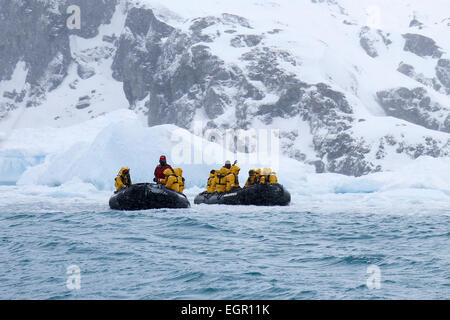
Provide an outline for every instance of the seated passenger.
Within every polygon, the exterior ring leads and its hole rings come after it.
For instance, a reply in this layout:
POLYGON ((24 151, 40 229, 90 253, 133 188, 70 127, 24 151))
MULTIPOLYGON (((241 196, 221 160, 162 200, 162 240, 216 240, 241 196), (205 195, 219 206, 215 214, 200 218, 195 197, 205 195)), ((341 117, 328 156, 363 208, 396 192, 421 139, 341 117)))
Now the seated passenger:
POLYGON ((222 167, 228 168, 226 169, 231 169, 231 163, 228 159, 225 163, 226 164, 222 167))
POLYGON ((185 184, 184 185, 185 181, 184 177, 182 177, 182 174, 183 172, 181 168, 177 168, 173 169, 174 172, 177 177, 177 180, 179 188, 179 192, 183 193, 185 184))
POLYGON ((163 155, 160 157, 159 164, 155 169, 154 172, 154 177, 153 181, 159 184, 164 184, 164 171, 168 168, 172 169, 172 168, 167 162, 166 156, 163 155))
POLYGON ((178 177, 175 174, 173 170, 170 168, 168 168, 163 172, 165 177, 163 180, 164 183, 166 187, 174 191, 180 192, 179 191, 178 177))
POLYGON ((216 170, 211 170, 210 173, 207 184, 207 193, 212 193, 216 192, 216 180, 215 182, 216 176, 216 170))
POLYGON ((261 169, 257 169, 256 171, 255 169, 255 175, 256 175, 255 179, 255 183, 258 184, 260 182, 261 174, 261 169))
POLYGON ((274 184, 278 183, 277 178, 274 172, 269 168, 264 168, 260 180, 260 184, 274 184))
POLYGON ((216 171, 215 183, 216 191, 216 192, 221 193, 225 192, 226 191, 227 181, 227 176, 230 171, 226 166, 224 166, 218 171, 216 171))
POLYGON ((116 192, 131 185, 132 184, 129 172, 131 170, 127 167, 123 167, 119 172, 117 177, 115 178, 115 182, 116 192))
POLYGON ((252 170, 249 170, 249 176, 245 184, 245 187, 250 187, 248 186, 253 185, 257 184, 257 178, 256 171, 254 169, 250 169, 252 170))
POLYGON ((233 190, 236 188, 240 188, 238 176, 240 169, 237 165, 234 164, 231 168, 229 172, 226 177, 226 183, 227 181, 226 190, 228 192, 233 190))

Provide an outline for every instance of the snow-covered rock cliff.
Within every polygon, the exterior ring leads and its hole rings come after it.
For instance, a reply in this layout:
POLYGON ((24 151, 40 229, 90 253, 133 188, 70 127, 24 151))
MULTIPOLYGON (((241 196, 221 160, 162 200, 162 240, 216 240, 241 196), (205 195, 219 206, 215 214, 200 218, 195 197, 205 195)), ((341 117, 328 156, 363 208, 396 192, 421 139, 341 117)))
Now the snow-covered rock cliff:
POLYGON ((448 1, 436 0, 428 4, 418 0, 400 2, 335 0, 272 1, 264 0, 245 2, 234 0, 206 1, 100 0, 40 0, 34 1, 0 0, 0 138, 6 139, 12 128, 48 126, 62 127, 80 122, 117 109, 131 108, 149 125, 172 124, 190 130, 200 121, 203 129, 238 129, 265 128, 280 129, 281 150, 287 156, 314 166, 317 172, 333 172, 357 176, 392 168, 393 163, 415 159, 421 156, 450 157, 450 21, 448 1), (71 14, 67 9, 71 4, 80 6, 81 29, 69 30, 66 23, 71 14))

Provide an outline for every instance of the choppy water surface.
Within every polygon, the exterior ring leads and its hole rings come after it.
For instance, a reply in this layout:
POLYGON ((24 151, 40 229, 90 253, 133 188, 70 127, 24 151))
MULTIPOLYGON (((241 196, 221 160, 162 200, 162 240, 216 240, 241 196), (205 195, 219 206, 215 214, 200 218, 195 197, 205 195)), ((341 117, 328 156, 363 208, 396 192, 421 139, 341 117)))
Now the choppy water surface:
POLYGON ((362 210, 376 205, 374 197, 358 202, 362 195, 333 204, 333 200, 296 198, 291 206, 287 208, 210 206, 195 206, 187 210, 161 210, 134 212, 110 211, 105 203, 58 194, 30 194, 19 196, 13 187, 2 187, 3 196, 0 208, 0 298, 7 299, 290 299, 450 299, 450 210, 436 209, 426 203, 400 203, 394 208, 362 210), (66 268, 76 264, 81 270, 81 290, 68 290, 66 268), (368 277, 367 268, 372 265, 379 266, 381 274, 380 289, 369 289, 366 284, 368 277), (7 192, 18 195, 16 199, 8 201, 7 192), (416 213, 412 211, 417 205, 422 206, 416 213), (328 210, 320 209, 328 205, 328 210))

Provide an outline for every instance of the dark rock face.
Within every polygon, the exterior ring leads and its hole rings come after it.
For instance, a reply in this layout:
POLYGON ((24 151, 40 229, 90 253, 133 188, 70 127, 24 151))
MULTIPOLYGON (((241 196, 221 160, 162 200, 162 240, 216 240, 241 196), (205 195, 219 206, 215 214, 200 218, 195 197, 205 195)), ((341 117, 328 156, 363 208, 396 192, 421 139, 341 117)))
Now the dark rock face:
POLYGON ((214 89, 210 88, 206 94, 204 101, 204 108, 207 115, 210 119, 214 119, 216 117, 224 113, 224 104, 220 95, 216 93, 214 89))
POLYGON ((280 62, 285 62, 296 66, 296 61, 286 51, 276 50, 266 47, 260 47, 253 49, 249 52, 242 55, 241 59, 247 63, 247 75, 250 80, 262 82, 268 90, 276 90, 282 87, 289 87, 289 85, 298 81, 293 74, 289 74, 280 67, 280 62))
POLYGON ((324 162, 320 160, 316 160, 311 163, 312 164, 315 166, 316 173, 324 173, 325 171, 325 166, 324 162))
POLYGON ((80 78, 84 80, 90 78, 95 75, 95 70, 91 67, 87 65, 81 64, 79 64, 77 68, 77 72, 80 78))
POLYGON ((433 39, 417 34, 412 34, 408 33, 403 35, 403 37, 406 41, 405 43, 404 50, 411 52, 421 57, 430 56, 434 58, 440 58, 443 54, 438 47, 433 39))
POLYGON ((401 72, 401 73, 406 75, 412 78, 416 75, 415 74, 414 67, 411 65, 403 63, 401 63, 398 68, 397 71, 401 72))
MULTIPOLYGON (((257 112, 256 116, 262 116, 266 123, 270 123, 274 117, 289 118, 300 115, 302 119, 309 122, 312 131, 314 148, 321 159, 326 160, 326 164, 322 161, 315 163, 317 172, 329 171, 358 176, 375 171, 375 165, 365 160, 365 155, 370 151, 370 147, 365 145, 364 140, 353 137, 350 132, 354 120, 353 110, 342 93, 333 90, 325 84, 310 85, 302 82, 293 77, 285 77, 282 82, 285 89, 280 90, 280 98, 276 103, 269 105, 262 105, 257 112), (327 132, 325 138, 321 133, 322 129, 327 132)), ((275 75, 282 71, 275 67, 271 71, 275 75)), ((270 76, 266 80, 268 85, 274 85, 270 76)))
POLYGON ((349 175, 360 176, 372 172, 378 171, 374 166, 374 165, 365 159, 365 155, 370 152, 370 147, 363 145, 365 144, 363 140, 357 141, 347 133, 341 133, 330 139, 326 139, 323 143, 327 152, 326 156, 329 163, 327 169, 332 172, 337 172, 349 175))
POLYGON ((49 7, 51 5, 37 1, 28 1, 20 2, 9 0, 0 0, 0 31, 0 77, 1 80, 9 79, 17 63, 21 60, 25 61, 26 65, 29 70, 27 78, 27 82, 35 86, 47 86, 47 82, 50 82, 49 86, 53 88, 57 86, 59 81, 67 74, 67 68, 71 61, 68 33, 66 26, 66 20, 64 16, 52 12, 49 7), (45 78, 45 74, 50 64, 55 68, 57 74, 51 74, 52 79, 45 78), (46 20, 41 18, 46 16, 46 20))
POLYGON ((446 92, 437 78, 428 78, 422 74, 417 74, 413 66, 408 64, 402 63, 401 62, 397 70, 398 71, 403 74, 430 88, 434 89, 436 91, 441 93, 446 94, 446 92))
POLYGON ((383 46, 387 47, 393 42, 389 38, 389 34, 385 34, 380 30, 374 30, 364 26, 361 30, 359 35, 360 39, 360 45, 364 50, 370 57, 375 58, 379 56, 379 51, 378 53, 377 47, 383 46))
POLYGON ((447 94, 450 94, 450 60, 448 59, 439 59, 436 68, 436 73, 437 77, 441 83, 445 86, 447 94))
MULTIPOLYGON (((223 61, 211 54, 209 48, 203 45, 195 45, 188 51, 180 44, 179 48, 183 49, 176 55, 172 57, 170 48, 164 48, 160 61, 162 65, 175 65, 172 70, 159 69, 150 89, 150 99, 147 104, 149 108, 149 125, 164 123, 173 123, 186 128, 190 127, 196 109, 204 107, 207 115, 212 119, 222 114, 224 106, 230 98, 222 94, 223 88, 232 84, 230 71, 225 68, 223 61)), ((183 42, 188 41, 185 37, 181 36, 178 40, 183 42)))
POLYGON ((378 101, 385 111, 387 115, 395 117, 423 126, 427 128, 446 132, 450 132, 450 128, 446 123, 446 118, 450 113, 450 109, 440 105, 440 104, 431 100, 426 90, 420 87, 411 90, 403 87, 386 91, 377 92, 378 101))
POLYGON ((308 119, 314 134, 313 143, 319 157, 323 159, 326 157, 327 163, 326 170, 332 172, 339 172, 347 175, 360 176, 376 170, 375 165, 365 159, 365 155, 370 152, 370 148, 363 139, 353 136, 350 130, 354 121, 353 112, 344 95, 338 92, 332 90, 327 86, 323 84, 318 84, 316 93, 314 90, 311 99, 307 104, 311 108, 303 115, 304 119, 308 119), (319 133, 324 128, 328 128, 328 132, 325 137, 319 133))
MULTIPOLYGON (((101 24, 109 22, 114 12, 117 0, 105 0, 93 1, 87 0, 59 1, 56 8, 54 3, 41 1, 26 1, 0 0, 0 30, 3 30, 0 34, 0 79, 9 79, 16 64, 21 60, 25 61, 29 70, 27 82, 33 85, 38 85, 40 81, 47 80, 42 78, 50 62, 54 65, 57 70, 56 77, 64 78, 67 72, 67 68, 71 61, 69 41, 68 34, 76 34, 88 38, 96 35, 101 24), (66 25, 67 17, 66 11, 69 5, 80 5, 82 26, 81 30, 69 30, 66 25)), ((51 84, 52 88, 58 85, 58 79, 51 84)))
POLYGON ((109 24, 114 13, 118 0, 94 0, 96 1, 88 0, 63 0, 59 7, 60 12, 65 16, 64 21, 67 16, 66 12, 69 5, 76 5, 80 7, 81 15, 81 30, 71 30, 70 33, 85 38, 91 38, 97 36, 99 26, 103 24, 109 24))
POLYGON ((395 138, 391 135, 387 135, 380 139, 379 152, 376 156, 382 158, 386 155, 385 151, 386 147, 394 148, 396 153, 402 153, 406 154, 412 158, 415 159, 421 156, 441 157, 445 157, 450 155, 449 149, 450 141, 445 142, 437 140, 429 136, 425 136, 422 142, 418 142, 413 144, 409 144, 404 141, 399 140, 395 138))
POLYGON ((367 27, 365 27, 361 30, 360 35, 360 44, 361 46, 370 57, 374 58, 378 56, 378 52, 374 46, 374 40, 369 37, 369 30, 371 30, 367 27))
MULTIPOLYGON (((98 28, 101 24, 109 22, 115 10, 117 0, 104 0, 94 1, 86 0, 34 1, 0 0, 0 80, 9 80, 18 62, 23 61, 28 72, 26 82, 29 86, 26 92, 21 93, 21 98, 4 106, 0 106, 0 109, 9 110, 17 108, 16 104, 26 100, 25 106, 31 107, 40 105, 44 100, 46 93, 55 89, 60 85, 67 75, 69 66, 74 60, 71 54, 69 35, 76 34, 85 38, 95 37, 98 33, 98 28), (67 20, 71 14, 67 14, 67 8, 71 5, 79 5, 81 12, 81 19, 82 25, 81 30, 69 30, 67 26, 67 20)), ((93 69, 83 64, 78 64, 78 71, 80 78, 86 79, 94 75, 93 69)))
POLYGON ((161 53, 161 40, 169 35, 173 30, 173 28, 158 20, 156 18, 151 10, 140 9, 132 8, 128 14, 125 25, 125 31, 120 37, 116 54, 112 65, 113 77, 117 80, 123 82, 124 93, 132 106, 138 100, 142 100, 148 93, 153 74, 155 73, 158 59, 161 53))
POLYGON ((415 18, 412 20, 411 21, 409 25, 409 27, 419 27, 417 28, 421 29, 423 28, 423 24, 418 20, 415 18))
POLYGON ((80 97, 78 102, 76 106, 77 109, 83 109, 87 108, 91 105, 90 101, 90 97, 88 96, 82 96, 84 97, 80 97))
POLYGON ((236 24, 250 29, 248 22, 244 19, 233 15, 223 14, 220 18, 212 17, 200 18, 193 20, 188 34, 183 33, 157 20, 151 10, 131 9, 126 22, 126 31, 121 35, 116 56, 113 64, 114 78, 123 82, 126 95, 132 106, 137 101, 150 96, 146 104, 149 110, 149 125, 155 125, 163 123, 173 123, 186 128, 190 126, 196 109, 203 108, 208 117, 212 119, 222 114, 225 106, 231 103, 230 98, 222 92, 227 88, 237 88, 242 95, 258 95, 257 89, 245 81, 241 70, 226 67, 224 62, 217 57, 211 54, 209 47, 198 42, 206 43, 211 41, 217 35, 203 33, 204 29, 218 23, 232 26, 236 24), (132 21, 140 26, 139 30, 130 26, 132 21), (136 23, 141 19, 148 21, 136 23))
POLYGON ((231 46, 236 47, 253 47, 259 45, 262 40, 262 36, 258 35, 238 35, 231 40, 231 46))

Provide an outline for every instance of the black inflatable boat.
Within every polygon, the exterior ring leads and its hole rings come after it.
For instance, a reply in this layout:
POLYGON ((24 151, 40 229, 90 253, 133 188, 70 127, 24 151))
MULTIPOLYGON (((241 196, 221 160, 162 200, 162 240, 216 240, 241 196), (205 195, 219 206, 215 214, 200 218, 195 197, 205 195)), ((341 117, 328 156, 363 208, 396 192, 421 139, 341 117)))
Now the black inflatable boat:
POLYGON ((290 193, 280 184, 259 184, 257 185, 253 185, 246 188, 241 188, 225 193, 215 193, 209 194, 205 191, 196 196, 194 200, 194 204, 216 204, 239 205, 277 206, 285 206, 289 204, 291 199, 290 193))
POLYGON ((110 198, 109 203, 110 208, 116 210, 141 210, 165 208, 190 208, 190 203, 184 194, 171 190, 162 185, 159 185, 151 183, 141 183, 139 184, 134 184, 117 192, 110 198))

